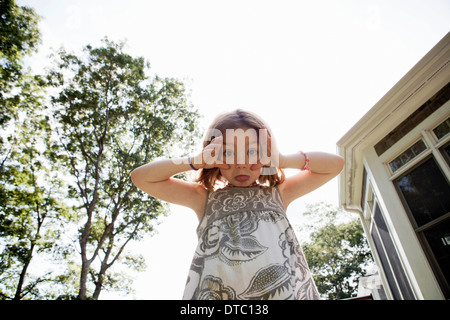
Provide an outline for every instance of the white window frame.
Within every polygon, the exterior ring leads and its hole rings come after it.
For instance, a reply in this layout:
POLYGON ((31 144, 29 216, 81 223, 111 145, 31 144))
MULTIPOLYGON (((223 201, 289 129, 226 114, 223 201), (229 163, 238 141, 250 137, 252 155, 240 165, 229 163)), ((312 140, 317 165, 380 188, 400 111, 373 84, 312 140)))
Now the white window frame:
MULTIPOLYGON (((395 240, 393 237, 392 231, 386 220, 385 214, 381 204, 377 196, 375 189, 372 185, 372 179, 369 173, 371 171, 366 170, 367 177, 366 180, 366 184, 363 207, 363 215, 365 226, 367 230, 366 234, 370 244, 374 258, 378 266, 383 266, 378 251, 382 249, 386 258, 394 280, 396 284, 391 284, 396 286, 399 293, 403 299, 403 293, 398 281, 397 276, 392 265, 391 258, 389 255, 384 242, 380 234, 377 225, 375 230, 381 242, 381 247, 377 249, 377 248, 371 235, 376 223, 374 219, 375 209, 378 204, 379 209, 388 229, 389 235, 392 241, 401 265, 406 275, 410 287, 414 295, 417 299, 413 284, 407 272, 395 240)), ((394 299, 394 295, 391 290, 390 285, 391 285, 387 277, 383 268, 379 267, 379 272, 382 279, 384 292, 389 300, 394 299)))
MULTIPOLYGON (((416 166, 425 159, 431 155, 436 162, 444 176, 450 181, 450 170, 449 165, 439 149, 450 141, 450 132, 440 139, 437 138, 433 131, 437 126, 450 117, 450 100, 430 115, 403 137, 381 155, 379 159, 387 175, 388 181, 390 181, 395 189, 395 180, 402 176, 408 171, 416 166), (393 173, 389 163, 413 145, 422 138, 427 148, 393 173)), ((419 228, 413 228, 415 234, 418 238, 418 233, 422 232, 423 228, 427 227, 427 224, 419 228)), ((407 213, 409 209, 402 203, 403 208, 407 213)), ((446 219, 449 214, 445 214, 441 219, 446 219)), ((436 223, 438 219, 434 219, 432 223, 436 223)), ((412 228, 412 220, 411 225, 412 228)))
POLYGON ((433 131, 437 126, 447 119, 450 115, 450 99, 442 106, 420 124, 398 141, 379 157, 383 164, 390 181, 393 181, 427 157, 432 154, 446 177, 450 182, 450 169, 439 149, 450 140, 450 133, 438 140, 433 131), (413 159, 403 166, 394 172, 392 172, 390 165, 388 164, 413 145, 421 139, 423 140, 427 148, 413 159))

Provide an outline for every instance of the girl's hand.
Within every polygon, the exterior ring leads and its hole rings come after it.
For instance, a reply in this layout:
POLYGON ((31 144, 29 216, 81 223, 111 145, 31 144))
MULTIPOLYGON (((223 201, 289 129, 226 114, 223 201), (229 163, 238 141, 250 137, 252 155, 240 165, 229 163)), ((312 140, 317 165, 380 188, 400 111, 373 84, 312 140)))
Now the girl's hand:
POLYGON ((202 151, 202 152, 193 158, 193 163, 194 167, 198 169, 202 168, 206 169, 217 168, 229 169, 231 165, 223 163, 223 136, 220 136, 213 139, 202 151))
POLYGON ((276 169, 280 166, 279 165, 281 154, 279 154, 275 141, 272 141, 267 129, 263 126, 259 131, 259 152, 258 163, 251 165, 251 170, 258 170, 263 168, 263 172, 260 174, 268 175, 276 173, 276 169), (275 170, 272 169, 275 168, 275 170))

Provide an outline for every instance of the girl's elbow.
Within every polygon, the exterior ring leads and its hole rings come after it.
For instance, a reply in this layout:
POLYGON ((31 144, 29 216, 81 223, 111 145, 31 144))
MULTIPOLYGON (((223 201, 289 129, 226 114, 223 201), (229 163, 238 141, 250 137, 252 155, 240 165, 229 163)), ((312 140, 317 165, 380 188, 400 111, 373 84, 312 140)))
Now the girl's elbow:
POLYGON ((334 156, 336 157, 335 163, 336 169, 336 173, 339 174, 343 169, 345 164, 345 160, 342 156, 338 155, 334 156))
POLYGON ((139 174, 137 169, 134 169, 130 174, 131 179, 133 183, 133 184, 137 185, 138 181, 139 174))

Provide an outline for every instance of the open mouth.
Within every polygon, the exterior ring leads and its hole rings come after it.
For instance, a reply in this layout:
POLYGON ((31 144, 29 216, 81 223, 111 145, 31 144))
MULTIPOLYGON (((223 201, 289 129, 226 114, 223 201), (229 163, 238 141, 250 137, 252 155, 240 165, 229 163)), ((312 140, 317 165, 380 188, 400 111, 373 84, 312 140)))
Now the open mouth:
POLYGON ((235 177, 235 180, 239 182, 245 182, 249 180, 250 178, 250 176, 246 175, 239 175, 235 177))

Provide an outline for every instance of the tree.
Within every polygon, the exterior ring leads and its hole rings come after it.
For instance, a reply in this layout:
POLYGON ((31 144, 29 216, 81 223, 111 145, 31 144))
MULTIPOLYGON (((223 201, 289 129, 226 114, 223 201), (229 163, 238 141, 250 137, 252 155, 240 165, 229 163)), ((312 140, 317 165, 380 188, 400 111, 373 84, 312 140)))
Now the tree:
POLYGON ((313 205, 309 205, 304 215, 315 218, 315 226, 309 225, 313 231, 308 241, 302 246, 317 286, 319 293, 325 296, 329 299, 339 299, 348 298, 356 294, 358 276, 363 276, 366 272, 368 267, 373 261, 361 224, 358 218, 353 218, 349 219, 345 217, 346 213, 323 203, 313 205))
POLYGON ((0 173, 4 168, 5 164, 12 150, 12 138, 11 131, 14 131, 15 121, 19 121, 19 113, 31 108, 39 97, 39 89, 43 84, 39 77, 32 77, 24 67, 24 57, 35 52, 40 41, 40 33, 37 25, 40 18, 32 8, 17 6, 14 0, 1 0, 0 5, 0 121, 0 153, 2 157, 0 164, 0 173))
POLYGON ((68 221, 69 213, 62 199, 58 197, 62 185, 56 176, 53 165, 46 157, 46 145, 50 140, 51 131, 46 117, 39 113, 38 105, 28 110, 20 123, 16 123, 13 134, 9 140, 13 142, 7 159, 4 163, 0 176, 2 183, 0 190, 0 241, 3 249, 0 253, 0 298, 18 300, 32 297, 37 298, 41 297, 38 288, 40 284, 51 280, 50 275, 30 276, 28 272, 32 259, 37 254, 64 252, 63 246, 58 243, 63 230, 64 222, 68 221))
MULTIPOLYGON (((179 142, 185 151, 198 135, 197 126, 198 113, 188 101, 183 83, 175 79, 146 76, 150 64, 140 57, 135 58, 124 52, 124 43, 115 43, 105 38, 102 46, 97 48, 87 45, 79 56, 61 49, 55 56, 54 68, 48 73, 49 84, 55 88, 51 101, 60 149, 55 156, 66 166, 68 179, 73 182, 69 186, 68 197, 73 200, 79 223, 77 238, 81 263, 79 274, 78 299, 98 299, 102 289, 115 282, 113 274, 107 272, 121 257, 129 241, 140 240, 144 235, 152 232, 160 216, 167 213, 167 208, 157 199, 144 195, 135 188, 130 179, 130 172, 135 168, 160 156, 179 142)), ((143 264, 139 257, 128 256, 125 261, 139 267, 143 264)))
MULTIPOLYGON (((34 52, 40 42, 40 35, 38 27, 38 22, 40 18, 33 9, 22 6, 17 6, 14 0, 1 0, 0 3, 0 128, 5 127, 12 118, 16 117, 22 97, 21 93, 18 89, 27 84, 26 72, 24 71, 23 62, 24 57, 34 52)), ((3 147, 3 140, 0 140, 0 147, 3 147)))
POLYGON ((24 57, 34 52, 41 41, 37 24, 39 18, 31 8, 17 6, 14 1, 1 1, 0 4, 0 172, 0 299, 26 299, 40 296, 39 285, 50 280, 49 275, 32 276, 28 270, 35 255, 54 252, 62 248, 53 244, 59 239, 62 223, 67 212, 61 201, 56 195, 60 184, 53 174, 55 168, 47 157, 46 150, 50 143, 51 132, 43 103, 43 90, 46 83, 38 76, 34 76, 22 66, 24 57))

